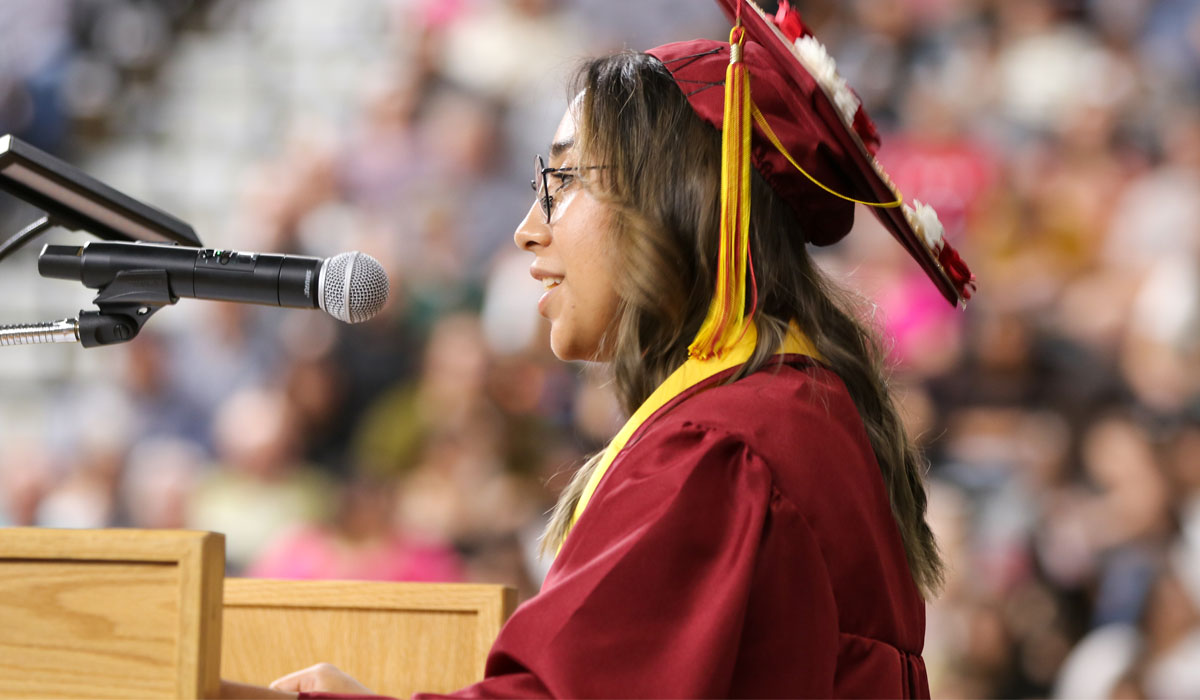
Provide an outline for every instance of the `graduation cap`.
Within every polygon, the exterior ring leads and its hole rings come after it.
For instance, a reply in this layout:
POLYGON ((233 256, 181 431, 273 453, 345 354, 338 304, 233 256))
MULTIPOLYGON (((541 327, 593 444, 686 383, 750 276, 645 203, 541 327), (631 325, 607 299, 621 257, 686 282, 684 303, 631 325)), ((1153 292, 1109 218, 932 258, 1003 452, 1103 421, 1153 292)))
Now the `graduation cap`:
POLYGON ((909 206, 874 156, 880 139, 858 98, 839 75, 833 60, 785 0, 773 17, 749 0, 716 0, 734 24, 729 41, 695 40, 664 45, 647 51, 665 65, 699 117, 722 132, 721 237, 716 291, 705 321, 688 351, 700 360, 720 355, 741 337, 757 304, 753 295, 746 311, 746 275, 753 276, 749 247, 749 169, 752 165, 795 214, 809 243, 820 245, 834 244, 852 229, 854 203, 868 206, 900 244, 908 251, 951 304, 963 305, 975 289, 974 276, 945 237, 934 209, 917 201, 909 206))

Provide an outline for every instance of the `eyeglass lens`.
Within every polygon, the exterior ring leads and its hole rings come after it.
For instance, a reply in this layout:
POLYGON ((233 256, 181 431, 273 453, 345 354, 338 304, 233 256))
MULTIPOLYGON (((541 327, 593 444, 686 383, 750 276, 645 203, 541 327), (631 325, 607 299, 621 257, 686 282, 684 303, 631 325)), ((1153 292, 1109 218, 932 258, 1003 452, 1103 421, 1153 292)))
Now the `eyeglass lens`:
POLYGON ((550 220, 552 204, 552 199, 549 193, 546 168, 544 158, 540 155, 536 155, 534 164, 535 168, 534 172, 534 176, 530 183, 532 188, 535 192, 544 214, 546 223, 549 224, 550 220))

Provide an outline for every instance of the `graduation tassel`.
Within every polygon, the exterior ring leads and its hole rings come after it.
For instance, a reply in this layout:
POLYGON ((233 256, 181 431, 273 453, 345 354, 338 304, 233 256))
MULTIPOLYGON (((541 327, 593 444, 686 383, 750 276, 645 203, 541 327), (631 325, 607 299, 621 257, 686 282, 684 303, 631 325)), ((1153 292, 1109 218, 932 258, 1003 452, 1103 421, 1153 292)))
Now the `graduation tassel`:
POLYGON ((749 75, 741 56, 746 34, 739 21, 730 33, 730 62, 726 72, 722 140, 721 207, 719 254, 715 291, 703 324, 689 347, 689 356, 701 360, 719 357, 742 337, 749 322, 746 311, 746 280, 749 267, 750 150, 751 136, 749 75))

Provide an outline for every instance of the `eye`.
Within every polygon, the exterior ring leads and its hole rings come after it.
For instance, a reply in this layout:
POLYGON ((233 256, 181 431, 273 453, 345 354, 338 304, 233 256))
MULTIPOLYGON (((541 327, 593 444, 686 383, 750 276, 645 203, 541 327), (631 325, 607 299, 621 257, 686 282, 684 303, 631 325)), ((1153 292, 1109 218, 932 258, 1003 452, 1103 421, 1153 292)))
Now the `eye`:
POLYGON ((575 178, 574 174, 567 172, 556 172, 551 175, 558 181, 560 190, 568 186, 575 178))

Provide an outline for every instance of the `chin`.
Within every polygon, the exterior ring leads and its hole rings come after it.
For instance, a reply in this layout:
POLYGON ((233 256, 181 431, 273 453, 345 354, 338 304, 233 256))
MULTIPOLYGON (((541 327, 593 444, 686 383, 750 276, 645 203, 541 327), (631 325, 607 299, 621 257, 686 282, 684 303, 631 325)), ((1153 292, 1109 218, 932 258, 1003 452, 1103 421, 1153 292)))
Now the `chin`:
POLYGON ((556 333, 552 327, 550 339, 551 350, 558 359, 564 361, 601 361, 598 357, 598 343, 586 343, 566 332, 556 333))
POLYGON ((565 362, 583 360, 587 359, 575 350, 572 346, 553 342, 551 342, 551 349, 554 355, 560 360, 565 362))

